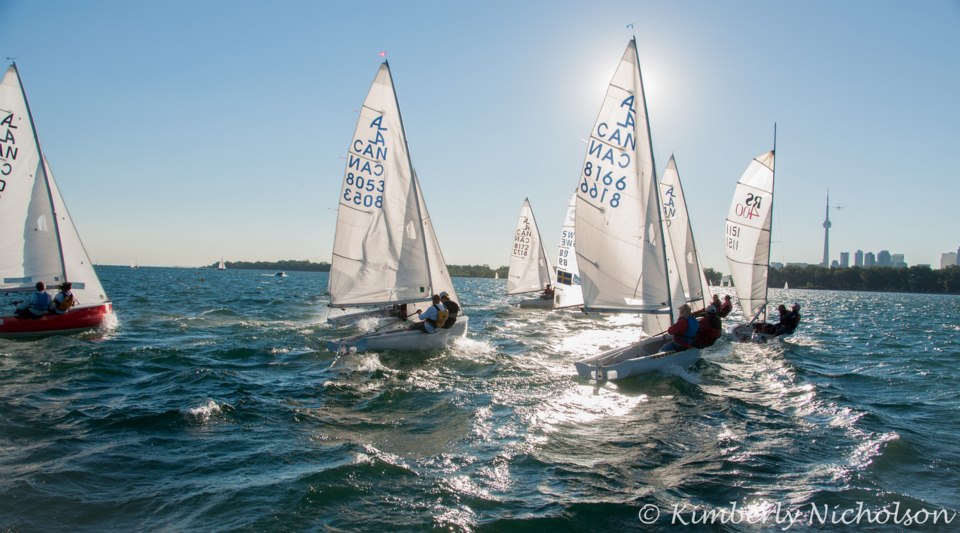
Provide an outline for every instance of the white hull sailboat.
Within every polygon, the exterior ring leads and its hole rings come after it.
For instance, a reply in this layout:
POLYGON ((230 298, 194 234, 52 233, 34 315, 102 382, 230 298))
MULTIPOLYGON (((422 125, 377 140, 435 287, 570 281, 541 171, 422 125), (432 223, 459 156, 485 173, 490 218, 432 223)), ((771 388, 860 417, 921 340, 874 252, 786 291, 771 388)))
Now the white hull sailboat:
POLYGON ((561 236, 559 245, 555 285, 554 309, 572 309, 583 308, 583 295, 580 283, 580 274, 576 257, 575 216, 577 195, 575 191, 571 197, 561 231, 561 236))
POLYGON ((738 342, 766 342, 776 336, 772 331, 773 325, 766 323, 768 296, 768 280, 775 170, 775 148, 752 160, 738 182, 726 220, 725 243, 727 259, 734 285, 744 317, 752 317, 748 323, 735 326, 729 331, 738 342))
MULTIPOLYGON (((514 235, 514 239, 507 279, 507 295, 513 295, 540 293, 551 281, 552 267, 549 263, 529 200, 525 199, 521 209, 514 235)), ((517 305, 522 308, 551 309, 553 305, 553 298, 524 298, 517 305)))
POLYGON ((649 122, 635 39, 631 39, 609 86, 596 123, 592 131, 577 193, 576 218, 576 251, 581 277, 585 312, 638 313, 642 315, 641 326, 647 337, 636 343, 582 359, 575 364, 580 377, 598 380, 621 379, 648 372, 689 367, 699 358, 700 350, 695 348, 676 352, 662 352, 662 346, 669 340, 662 331, 673 322, 675 308, 686 300, 675 249, 681 245, 672 242, 661 204, 661 194, 656 176, 649 122))
POLYGON ((112 313, 112 307, 85 250, 43 153, 17 67, 14 63, 7 70, 0 85, 0 293, 22 300, 35 291, 37 282, 43 281, 50 296, 65 282, 71 282, 76 305, 63 314, 49 314, 30 319, 3 314, 0 318, 0 337, 13 338, 75 333, 100 327, 112 313))
MULTIPOLYGON (((431 295, 446 291, 453 302, 458 299, 441 252, 416 173, 412 165, 397 98, 388 62, 383 61, 363 104, 349 150, 339 202, 336 232, 328 286, 331 299, 330 307, 364 309, 358 316, 369 316, 371 307, 376 312, 393 312, 408 306, 411 310, 419 305, 424 311, 430 304, 431 295)), ((454 326, 431 334, 405 329, 406 322, 397 317, 394 326, 405 328, 348 337, 327 343, 330 349, 338 351, 394 350, 409 351, 434 350, 444 347, 466 334, 468 317, 459 315, 454 326)))

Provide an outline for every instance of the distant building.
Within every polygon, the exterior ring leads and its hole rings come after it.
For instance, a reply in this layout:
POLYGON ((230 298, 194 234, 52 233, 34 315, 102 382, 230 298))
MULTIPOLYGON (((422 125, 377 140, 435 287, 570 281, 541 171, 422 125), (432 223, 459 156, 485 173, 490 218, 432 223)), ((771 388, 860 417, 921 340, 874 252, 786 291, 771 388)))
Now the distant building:
POLYGON ((867 252, 864 256, 864 267, 872 267, 877 265, 877 261, 873 252, 867 252))
POLYGON ((770 264, 770 268, 777 270, 782 270, 784 266, 782 262, 771 262, 770 264))
POLYGON ((907 264, 905 260, 904 254, 891 254, 891 266, 897 268, 906 268, 907 264))
POLYGON ((877 255, 876 262, 876 266, 883 267, 888 267, 892 266, 892 261, 890 252, 886 250, 881 250, 877 255))
POLYGON ((854 255, 854 266, 859 267, 864 266, 864 252, 858 249, 854 255))
POLYGON ((839 264, 840 268, 849 268, 849 252, 841 252, 840 255, 840 262, 839 264))
POLYGON ((941 255, 940 265, 940 269, 944 269, 948 266, 954 266, 958 265, 958 252, 948 252, 941 255))
POLYGON ((835 269, 840 268, 840 265, 838 261, 836 260, 832 260, 830 267, 830 268, 835 269))
POLYGON ((807 263, 795 263, 791 262, 786 264, 787 267, 802 268, 809 266, 809 264, 807 263))

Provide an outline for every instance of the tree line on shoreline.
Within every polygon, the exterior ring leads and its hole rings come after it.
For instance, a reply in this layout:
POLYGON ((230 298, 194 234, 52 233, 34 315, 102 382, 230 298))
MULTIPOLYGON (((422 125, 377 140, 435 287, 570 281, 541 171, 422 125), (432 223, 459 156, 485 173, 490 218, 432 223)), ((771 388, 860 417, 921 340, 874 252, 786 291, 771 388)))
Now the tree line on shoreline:
MULTIPOLYGON (((786 282, 791 288, 883 292, 904 292, 960 294, 960 266, 950 266, 936 271, 927 266, 914 266, 902 268, 879 267, 826 268, 816 265, 788 266, 781 269, 769 269, 768 287, 783 287, 786 282)), ((316 263, 306 260, 284 260, 275 262, 261 261, 254 262, 238 261, 225 263, 228 269, 326 272, 330 271, 330 263, 324 262, 316 263)), ((447 265, 450 276, 457 277, 496 278, 507 279, 508 266, 492 268, 488 265, 447 265)), ((723 273, 707 267, 704 272, 710 286, 720 286, 723 273)), ((215 262, 207 268, 218 267, 215 262)))

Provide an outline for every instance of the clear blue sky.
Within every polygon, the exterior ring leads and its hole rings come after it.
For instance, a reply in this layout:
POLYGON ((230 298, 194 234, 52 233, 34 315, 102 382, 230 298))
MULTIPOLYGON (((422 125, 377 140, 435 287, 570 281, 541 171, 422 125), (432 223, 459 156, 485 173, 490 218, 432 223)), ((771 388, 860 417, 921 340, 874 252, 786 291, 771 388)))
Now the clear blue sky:
POLYGON ((164 2, 0 0, 0 56, 17 58, 45 152, 93 262, 102 264, 199 265, 225 260, 330 259, 338 195, 348 146, 360 106, 386 49, 392 67, 412 155, 447 263, 507 265, 520 204, 529 196, 550 255, 555 253, 567 201, 578 180, 588 137, 605 89, 634 27, 648 96, 658 173, 675 153, 704 265, 727 272, 723 251, 724 220, 735 184, 751 158, 771 148, 774 121, 779 125, 773 262, 820 262, 825 195, 846 208, 832 213, 832 257, 858 249, 906 254, 907 263, 939 265, 940 254, 960 247, 960 3, 954 0, 696 1, 605 1, 361 2, 206 0, 164 2))

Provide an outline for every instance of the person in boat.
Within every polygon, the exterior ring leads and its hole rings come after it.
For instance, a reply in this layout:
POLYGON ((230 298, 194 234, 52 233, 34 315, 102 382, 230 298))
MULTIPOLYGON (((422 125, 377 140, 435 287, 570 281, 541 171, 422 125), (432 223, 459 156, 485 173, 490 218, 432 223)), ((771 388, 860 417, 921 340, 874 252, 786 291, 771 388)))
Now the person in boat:
POLYGON ((78 303, 72 292, 72 282, 65 282, 60 285, 60 290, 54 298, 51 307, 52 312, 56 314, 64 314, 72 307, 78 303))
POLYGON ((36 290, 28 299, 20 303, 15 311, 15 316, 28 319, 37 319, 47 314, 51 306, 51 300, 50 296, 46 291, 45 283, 40 281, 35 286, 36 290))
POLYGON ((439 295, 442 303, 449 313, 445 323, 442 325, 443 329, 451 329, 456 322, 461 307, 454 301, 450 299, 448 294, 446 291, 442 291, 439 295))
POLYGON ((442 326, 446 321, 449 314, 447 310, 441 302, 439 295, 434 294, 432 297, 432 305, 424 311, 417 310, 419 321, 413 324, 410 328, 423 331, 429 334, 436 333, 437 328, 442 326))
POLYGON ((717 307, 711 303, 706 309, 706 314, 701 317, 698 322, 698 326, 693 343, 693 346, 697 348, 705 348, 713 345, 722 336, 722 322, 717 313, 717 307))
POLYGON ((392 306, 391 313, 397 318, 401 321, 407 321, 409 316, 406 302, 402 304, 392 306))
MULTIPOLYGON (((718 314, 717 312, 719 318, 725 318, 732 310, 732 301, 730 295, 725 295, 723 303, 718 306, 718 314)), ((714 299, 717 299, 716 295, 714 299)))
POLYGON ((554 296, 554 290, 551 284, 548 283, 543 291, 541 293, 539 298, 547 300, 552 300, 554 296))
POLYGON ((667 343, 659 349, 663 352, 673 352, 687 350, 692 346, 699 327, 697 320, 691 315, 691 307, 687 304, 682 304, 679 309, 679 317, 677 322, 668 328, 667 333, 673 336, 673 340, 667 343))
POLYGON ((786 310, 785 306, 781 305, 782 311, 780 316, 780 320, 775 329, 775 333, 778 335, 788 335, 794 332, 800 321, 800 315, 799 313, 800 305, 795 302, 789 311, 786 310))
POLYGON ((785 306, 781 304, 778 307, 779 318, 777 323, 767 322, 757 322, 752 325, 755 333, 767 335, 776 335, 778 329, 783 321, 787 311, 785 306))

